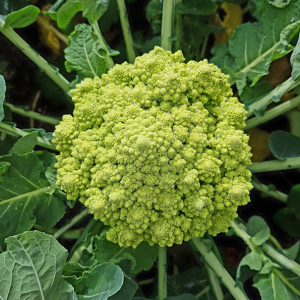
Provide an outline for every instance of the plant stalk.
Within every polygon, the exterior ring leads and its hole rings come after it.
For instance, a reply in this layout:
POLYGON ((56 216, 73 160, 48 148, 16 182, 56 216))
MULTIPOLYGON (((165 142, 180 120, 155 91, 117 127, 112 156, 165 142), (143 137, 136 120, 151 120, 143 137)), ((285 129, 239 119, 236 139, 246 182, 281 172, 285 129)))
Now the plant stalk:
POLYGON ((216 299, 217 300, 223 300, 224 296, 220 284, 219 280, 215 272, 207 265, 206 266, 206 267, 210 281, 211 285, 215 295, 216 299))
POLYGON ((130 63, 134 63, 136 57, 134 49, 134 45, 130 27, 125 2, 124 0, 117 0, 117 2, 119 9, 119 13, 121 24, 122 29, 126 47, 128 62, 130 63))
POLYGON ((158 300, 162 300, 166 298, 167 296, 167 247, 159 247, 158 258, 158 300))
POLYGON ((205 58, 205 54, 208 42, 209 36, 208 34, 207 36, 205 36, 202 46, 200 57, 201 61, 202 60, 205 58))
POLYGON ((161 36, 161 47, 165 50, 167 50, 171 51, 172 49, 172 39, 171 41, 172 35, 172 28, 174 24, 175 10, 175 0, 164 0, 163 3, 162 23, 161 36))
POLYGON ((224 284, 232 295, 236 300, 248 300, 247 296, 244 293, 239 287, 230 275, 222 265, 218 259, 213 252, 209 250, 206 244, 199 239, 201 238, 193 238, 192 240, 194 244, 197 249, 202 255, 206 264, 212 269, 224 284))
POLYGON ((110 68, 114 67, 114 63, 112 57, 110 55, 110 49, 109 49, 107 44, 103 36, 99 27, 99 25, 97 21, 95 22, 89 21, 96 35, 98 36, 100 45, 106 50, 106 59, 108 63, 109 68, 110 68))
POLYGON ((259 191, 265 194, 278 200, 286 203, 287 201, 288 195, 281 192, 277 190, 270 190, 270 189, 267 185, 261 184, 263 183, 257 182, 252 180, 251 182, 254 188, 259 191))
MULTIPOLYGON (((11 27, 6 27, 8 28, 3 28, 1 32, 15 45, 29 58, 46 74, 59 86, 64 90, 62 91, 68 92, 69 90, 69 81, 64 77, 48 63, 45 59, 40 56, 38 52, 37 52, 16 33, 11 27)), ((4 22, 1 20, 0 18, 0 22, 4 22)))
POLYGON ((39 121, 53 125, 57 125, 59 124, 61 120, 57 118, 43 115, 39 113, 31 111, 32 110, 26 110, 22 108, 16 106, 9 103, 5 103, 5 106, 9 107, 11 111, 25 117, 32 118, 39 121))
MULTIPOLYGON (((17 137, 21 136, 22 137, 28 135, 29 133, 17 128, 11 126, 7 124, 3 123, 0 122, 0 131, 9 135, 17 137)), ((45 148, 56 151, 56 146, 53 144, 48 140, 41 137, 37 137, 37 145, 38 145, 45 148)))
POLYGON ((275 171, 292 169, 299 168, 300 166, 300 157, 297 157, 293 158, 288 158, 284 160, 276 160, 260 162, 256 162, 249 166, 248 169, 253 173, 266 172, 271 171, 275 171))
POLYGON ((277 276, 278 276, 283 283, 287 286, 295 293, 300 296, 300 291, 293 286, 288 280, 278 269, 274 268, 272 268, 271 271, 272 272, 277 276))
POLYGON ((61 228, 56 232, 53 235, 53 237, 57 239, 70 229, 73 226, 83 219, 85 217, 88 215, 88 209, 86 209, 81 212, 81 213, 77 215, 72 219, 71 218, 70 222, 61 228))
POLYGON ((176 11, 175 12, 175 28, 176 40, 174 44, 174 50, 177 51, 181 49, 182 30, 182 14, 181 14, 176 11))
POLYGON ((264 116, 262 117, 254 117, 246 121, 246 126, 243 131, 247 131, 255 127, 272 119, 289 111, 299 105, 300 105, 300 96, 298 96, 281 104, 265 112, 264 116))

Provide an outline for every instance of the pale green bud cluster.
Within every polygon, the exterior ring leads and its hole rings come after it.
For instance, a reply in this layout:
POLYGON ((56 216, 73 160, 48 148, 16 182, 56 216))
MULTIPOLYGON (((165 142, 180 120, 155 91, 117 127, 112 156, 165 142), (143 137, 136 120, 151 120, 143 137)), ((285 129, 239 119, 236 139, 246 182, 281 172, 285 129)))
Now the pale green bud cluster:
POLYGON ((185 63, 181 52, 172 53, 157 47, 152 51, 137 58, 133 65, 126 63, 117 65, 101 78, 86 79, 70 92, 75 103, 74 117, 67 115, 56 129, 53 140, 61 154, 57 156, 57 166, 58 172, 57 183, 66 193, 68 199, 79 199, 95 217, 111 227, 107 234, 107 239, 122 246, 136 246, 143 241, 161 246, 179 244, 194 237, 200 237, 206 232, 215 235, 220 232, 226 232, 231 222, 236 216, 237 206, 244 205, 249 201, 250 181, 251 174, 246 167, 251 164, 247 135, 241 131, 245 125, 246 113, 244 107, 233 95, 228 82, 228 76, 224 74, 215 66, 206 61, 185 63))

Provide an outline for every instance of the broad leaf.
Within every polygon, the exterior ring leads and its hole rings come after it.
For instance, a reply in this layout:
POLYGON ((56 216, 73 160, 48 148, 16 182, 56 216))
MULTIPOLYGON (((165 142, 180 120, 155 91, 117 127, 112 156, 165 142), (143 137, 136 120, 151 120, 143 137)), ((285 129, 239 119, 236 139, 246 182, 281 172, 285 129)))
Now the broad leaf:
POLYGON ((288 5, 291 1, 292 0, 268 0, 268 2, 275 6, 279 8, 282 8, 288 5))
POLYGON ((292 67, 292 72, 291 76, 295 82, 300 74, 300 38, 298 38, 298 41, 296 46, 295 47, 291 56, 291 60, 290 60, 292 67))
POLYGON ((152 266, 157 257, 158 253, 158 245, 150 246, 147 242, 143 242, 134 249, 131 247, 120 247, 119 245, 106 240, 105 236, 101 236, 95 240, 95 249, 93 253, 95 258, 100 264, 105 262, 118 263, 123 260, 127 259, 131 261, 131 272, 136 273, 140 272, 142 270, 149 270, 152 266))
POLYGON ((99 21, 99 25, 101 29, 101 31, 109 31, 112 24, 113 24, 117 22, 119 18, 119 14, 117 0, 110 0, 109 5, 107 10, 104 14, 100 19, 99 21))
POLYGON ((274 218, 275 221, 278 226, 290 235, 294 237, 300 237, 300 230, 299 232, 300 225, 300 221, 295 214, 294 210, 289 207, 285 207, 287 208, 282 209, 275 213, 274 218))
POLYGON ((296 260, 294 259, 296 258, 299 251, 300 245, 300 241, 298 241, 298 242, 294 244, 294 245, 287 249, 282 249, 282 253, 287 257, 292 260, 296 260))
POLYGON ((151 0, 148 4, 146 10, 146 16, 149 22, 150 22, 152 18, 158 15, 162 15, 163 5, 162 1, 158 0, 151 0))
POLYGON ((56 1, 54 5, 47 11, 44 12, 44 15, 49 16, 50 16, 51 19, 56 21, 57 19, 57 13, 58 11, 67 0, 60 0, 56 1))
POLYGON ((240 95, 241 99, 242 102, 246 103, 251 100, 255 99, 255 101, 259 100, 261 97, 270 92, 273 88, 270 82, 266 81, 261 81, 256 84, 256 85, 251 87, 248 83, 243 89, 243 93, 240 95))
POLYGON ((62 4, 58 11, 57 12, 56 16, 57 22, 59 28, 64 29, 68 26, 72 19, 78 12, 82 11, 82 1, 84 0, 68 0, 66 3, 62 4))
POLYGON ((300 299, 300 297, 297 295, 292 291, 272 272, 271 273, 266 275, 264 274, 256 274, 254 277, 254 284, 253 286, 257 288, 259 290, 261 297, 262 300, 296 300, 300 299))
POLYGON ((206 15, 209 15, 214 13, 216 6, 216 5, 215 1, 207 0, 200 0, 202 1, 196 0, 181 0, 183 1, 177 3, 176 6, 177 11, 182 14, 206 15))
POLYGON ((298 184, 293 186, 289 193, 287 201, 287 206, 292 209, 293 209, 295 214, 300 221, 300 184, 298 184))
POLYGON ((63 267, 67 257, 67 250, 63 247, 51 236, 41 232, 33 231, 6 238, 7 247, 7 251, 0 255, 0 299, 38 299, 51 300, 55 299, 64 300, 73 300, 77 299, 72 286, 61 278, 63 267))
POLYGON ((75 30, 69 37, 68 42, 68 46, 65 50, 65 55, 66 61, 65 65, 68 72, 75 70, 78 74, 87 77, 91 77, 100 76, 108 70, 108 66, 105 57, 100 54, 102 50, 100 45, 96 34, 92 32, 91 26, 84 24, 79 24, 75 26, 75 30))
POLYGON ((15 11, 19 10, 28 5, 31 3, 31 0, 1 0, 0 3, 0 15, 7 15, 15 11))
POLYGON ((93 22, 97 22, 107 10, 109 5, 110 0, 84 0, 82 3, 83 12, 83 16, 93 22))
POLYGON ((4 116, 4 110, 3 105, 5 98, 6 86, 4 78, 1 74, 0 76, 0 123, 3 120, 4 116))
POLYGON ((269 237, 270 233, 270 230, 268 226, 264 220, 260 217, 256 216, 254 216, 250 218, 247 224, 247 232, 251 237, 252 235, 252 240, 256 245, 260 245, 264 243, 269 237))
POLYGON ((33 132, 21 138, 13 145, 9 152, 9 155, 15 153, 21 155, 31 152, 35 146, 37 142, 38 132, 33 132))
POLYGON ((1 163, 6 163, 10 165, 2 175, 0 181, 0 246, 3 245, 4 239, 9 236, 23 232, 32 228, 35 223, 45 227, 53 227, 63 216, 66 208, 63 202, 64 197, 62 193, 57 191, 48 181, 45 176, 45 170, 43 163, 35 153, 31 153, 21 156, 17 154, 13 154, 9 156, 5 156, 0 159, 1 163))
POLYGON ((242 267, 245 266, 250 266, 248 267, 252 270, 259 271, 262 267, 262 256, 257 253, 253 251, 252 251, 243 258, 240 263, 237 270, 237 274, 236 276, 238 281, 240 280, 241 270, 242 267))
MULTIPOLYGON (((6 16, 5 21, 4 28, 10 27, 13 28, 22 28, 26 27, 35 22, 36 19, 40 12, 39 8, 35 6, 31 5, 28 6, 23 8, 17 11, 13 12, 6 16)), ((0 30, 2 29, 1 27, 0 30)))
POLYGON ((128 277, 125 274, 124 277, 124 282, 120 290, 115 294, 110 297, 109 296, 109 300, 124 300, 126 299, 131 300, 136 292, 138 287, 136 283, 128 277))
POLYGON ((281 160, 284 160, 288 158, 296 157, 300 157, 300 138, 287 132, 281 130, 277 130, 272 132, 269 137, 269 146, 271 151, 275 156, 277 158, 281 160))

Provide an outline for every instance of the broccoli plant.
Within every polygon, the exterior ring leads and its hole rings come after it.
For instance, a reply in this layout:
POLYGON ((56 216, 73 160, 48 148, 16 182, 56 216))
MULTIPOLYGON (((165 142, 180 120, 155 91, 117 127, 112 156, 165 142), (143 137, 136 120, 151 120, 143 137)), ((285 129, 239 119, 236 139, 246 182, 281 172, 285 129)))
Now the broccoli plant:
POLYGON ((30 73, 34 68, 29 59, 46 75, 36 74, 34 81, 39 90, 33 103, 43 99, 55 110, 61 109, 65 112, 54 116, 12 104, 16 81, 7 72, 10 61, 0 62, 0 98, 0 299, 51 299, 140 300, 148 299, 169 300, 221 299, 252 300, 300 299, 299 206, 300 191, 297 174, 300 164, 299 101, 299 61, 300 43, 297 39, 300 28, 299 0, 233 0, 229 1, 157 0, 146 1, 122 0, 57 0, 46 6, 40 0, 29 6, 29 1, 5 1, 0 6, 0 35, 8 46, 2 52, 8 56, 10 51, 23 52, 30 73), (40 27, 41 42, 34 44, 21 29, 35 30, 40 27), (30 129, 23 128, 18 116, 30 118, 30 129), (267 201, 275 205, 267 205, 268 216, 258 209, 267 201), (36 51, 46 49, 52 53, 45 59, 36 51), (278 116, 286 116, 288 126, 282 126, 278 116), (278 61, 285 62, 287 72, 276 66, 278 61), (50 132, 34 126, 34 119, 50 132), (236 248, 234 259, 229 255, 233 244, 236 248), (279 207, 271 197, 286 204, 279 207), (280 185, 284 193, 275 188, 280 185), (285 235, 280 236, 279 226, 285 235), (269 186, 270 178, 276 178, 269 186))

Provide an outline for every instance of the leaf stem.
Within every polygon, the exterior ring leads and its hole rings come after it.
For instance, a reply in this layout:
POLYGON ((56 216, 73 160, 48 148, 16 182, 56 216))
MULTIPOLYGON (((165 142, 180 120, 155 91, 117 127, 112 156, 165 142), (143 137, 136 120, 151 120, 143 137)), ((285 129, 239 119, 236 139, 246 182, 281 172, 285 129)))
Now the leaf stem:
POLYGON ((294 287, 282 273, 276 268, 272 268, 271 271, 272 272, 277 276, 278 276, 283 283, 287 286, 295 293, 300 296, 300 291, 294 287))
POLYGON ((70 222, 61 228, 56 232, 53 235, 53 237, 57 239, 70 229, 73 226, 83 219, 85 217, 88 215, 88 209, 84 209, 81 213, 77 215, 72 219, 71 218, 70 222))
POLYGON ((300 96, 298 96, 281 104, 265 112, 264 116, 262 117, 254 117, 246 121, 246 126, 243 131, 247 131, 255 127, 272 119, 289 111, 299 105, 300 105, 300 96))
POLYGON ((158 300, 162 300, 166 298, 167 296, 167 247, 159 247, 158 258, 158 300))
POLYGON ((90 23, 96 35, 98 36, 100 45, 105 49, 106 53, 106 59, 108 63, 109 68, 110 68, 114 67, 114 63, 112 58, 110 55, 110 49, 105 40, 103 36, 99 27, 99 25, 97 21, 94 22, 89 20, 90 23))
MULTIPOLYGON (((2 29, 2 33, 15 45, 29 58, 39 67, 39 69, 46 73, 55 83, 63 89, 63 91, 68 92, 69 90, 69 81, 64 77, 52 66, 43 58, 34 49, 30 47, 30 45, 23 40, 11 27, 7 27, 2 29)), ((1 23, 1 18, 0 21, 1 23)))
POLYGON ((278 200, 286 203, 287 201, 288 195, 277 190, 271 190, 268 186, 256 181, 252 180, 251 182, 254 188, 259 191, 267 195, 268 196, 272 197, 278 200))
POLYGON ((124 0, 117 0, 118 5, 119 9, 119 13, 121 24, 122 29, 126 47, 128 62, 130 63, 134 63, 136 57, 134 49, 134 45, 130 27, 125 2, 124 0))
MULTIPOLYGON (((70 230, 64 233, 62 236, 63 239, 78 239, 78 238, 82 232, 82 230, 80 229, 73 229, 75 230, 70 230)), ((46 233, 49 234, 53 235, 54 233, 58 231, 58 229, 56 228, 46 228, 36 224, 35 223, 34 228, 38 230, 46 233)))
MULTIPOLYGON (((18 137, 20 136, 22 137, 28 135, 29 133, 17 128, 13 127, 10 125, 3 123, 0 122, 0 131, 12 136, 18 137)), ((38 137, 37 140, 37 145, 51 150, 55 150, 56 152, 56 146, 53 144, 48 140, 41 137, 38 137)))
POLYGON ((275 160, 260 162, 256 162, 249 166, 248 169, 253 173, 266 172, 271 171, 275 171, 292 169, 299 168, 300 166, 300 157, 296 157, 294 158, 288 158, 282 161, 283 160, 275 160))
POLYGON ((206 267, 210 281, 212 288, 216 297, 216 300, 223 300, 224 296, 220 284, 219 280, 215 272, 207 265, 206 266, 206 267))
POLYGON ((25 117, 32 118, 39 121, 53 125, 57 125, 59 124, 61 120, 57 118, 43 115, 39 113, 31 111, 32 110, 26 110, 24 109, 9 103, 5 103, 5 106, 9 107, 11 111, 25 117))
POLYGON ((209 250, 206 244, 199 239, 201 238, 193 238, 192 240, 194 244, 197 249, 202 255, 206 264, 212 269, 224 284, 232 295, 236 300, 248 300, 248 298, 244 293, 239 287, 230 275, 222 265, 218 259, 213 252, 209 250))
POLYGON ((174 24, 175 10, 175 0, 164 0, 163 3, 162 23, 161 36, 161 46, 163 49, 171 51, 172 49, 172 39, 171 41, 172 33, 172 28, 174 24))
POLYGON ((205 58, 205 54, 208 42, 209 36, 208 34, 207 36, 205 36, 202 46, 200 57, 201 61, 202 60, 205 58))
POLYGON ((180 50, 181 48, 182 30, 182 14, 180 14, 176 9, 175 14, 175 28, 176 40, 174 44, 174 51, 180 50))

